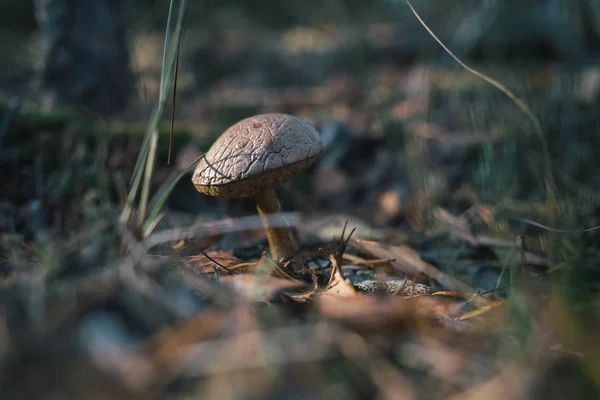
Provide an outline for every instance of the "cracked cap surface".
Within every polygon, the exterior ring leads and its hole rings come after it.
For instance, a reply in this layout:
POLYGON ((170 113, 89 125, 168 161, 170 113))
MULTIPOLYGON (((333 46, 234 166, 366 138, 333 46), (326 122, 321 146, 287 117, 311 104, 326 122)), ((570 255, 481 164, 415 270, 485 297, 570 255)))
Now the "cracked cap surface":
POLYGON ((213 144, 204 157, 199 162, 191 179, 198 192, 217 197, 247 197, 256 195, 266 188, 278 185, 288 180, 311 165, 323 150, 323 145, 318 132, 309 122, 294 116, 283 114, 263 114, 247 118, 235 124, 225 131, 213 144))

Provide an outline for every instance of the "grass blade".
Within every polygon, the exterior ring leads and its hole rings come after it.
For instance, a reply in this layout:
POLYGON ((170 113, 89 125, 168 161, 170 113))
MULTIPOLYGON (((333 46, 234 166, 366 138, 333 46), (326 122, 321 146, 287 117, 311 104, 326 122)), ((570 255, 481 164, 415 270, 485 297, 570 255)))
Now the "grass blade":
POLYGON ((204 155, 204 154, 191 163, 186 169, 181 172, 172 180, 161 187, 157 193, 157 198, 152 202, 154 203, 142 230, 142 234, 143 238, 147 238, 152 232, 155 226, 153 222, 158 216, 168 197, 171 193, 176 185, 181 179, 184 176, 189 172, 204 155))
MULTIPOLYGON (((165 37, 165 41, 163 57, 163 69, 162 69, 158 103, 154 110, 149 124, 135 165, 130 188, 127 197, 126 203, 120 217, 120 223, 123 224, 127 223, 133 211, 133 204, 138 194, 140 184, 143 177, 149 182, 149 177, 147 173, 148 167, 144 169, 143 165, 153 164, 155 155, 155 151, 151 153, 151 147, 152 137, 155 136, 154 140, 158 140, 159 125, 165 108, 166 98, 166 94, 171 85, 174 74, 173 73, 177 51, 171 51, 169 54, 169 45, 174 5, 175 1, 171 0, 170 5, 165 37)), ((183 30, 183 23, 189 2, 186 0, 182 0, 179 7, 175 24, 175 35, 178 39, 174 45, 174 47, 178 48, 183 30)), ((137 221, 143 221, 144 216, 142 213, 142 217, 137 221)), ((145 200, 141 199, 142 204, 145 200)))

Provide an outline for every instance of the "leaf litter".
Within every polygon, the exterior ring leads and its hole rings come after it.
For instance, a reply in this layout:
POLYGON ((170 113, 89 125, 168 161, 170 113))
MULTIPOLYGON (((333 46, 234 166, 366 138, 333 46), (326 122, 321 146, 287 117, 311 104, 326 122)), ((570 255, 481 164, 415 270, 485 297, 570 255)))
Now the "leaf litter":
MULTIPOLYGON (((110 274, 93 282, 105 296, 89 299, 87 304, 101 303, 119 293, 109 315, 119 321, 148 307, 154 308, 154 316, 136 324, 148 333, 138 336, 121 327, 119 336, 102 334, 115 325, 92 313, 86 320, 86 336, 98 338, 105 336, 100 343, 90 339, 83 350, 100 372, 116 380, 115 386, 105 388, 108 397, 116 393, 123 398, 152 397, 149 393, 167 393, 174 381, 184 386, 201 379, 206 382, 205 390, 216 399, 221 376, 229 376, 245 393, 266 394, 273 388, 273 370, 294 372, 304 363, 342 366, 349 363, 363 372, 365 382, 355 384, 363 390, 371 386, 377 392, 414 397, 420 391, 389 356, 395 352, 403 353, 404 367, 430 369, 429 382, 437 382, 442 392, 456 393, 468 376, 485 375, 490 380, 463 390, 467 398, 496 385, 493 366, 485 373, 475 367, 477 353, 485 354, 512 334, 507 328, 511 304, 503 300, 490 300, 460 279, 423 260, 422 253, 404 244, 389 244, 344 236, 344 227, 339 239, 301 250, 305 267, 296 270, 272 260, 265 250, 258 259, 239 258, 234 251, 208 250, 201 255, 167 257, 143 256, 133 279, 148 279, 149 287, 139 282, 131 286, 117 274, 110 274), (93 346, 110 347, 116 350, 101 353, 93 346), (164 266, 169 266, 171 273, 164 275, 164 266), (462 381, 456 377, 457 371, 464 375, 462 381), (400 283, 390 291, 392 281, 400 283), (255 382, 247 381, 249 376, 257 377, 255 382)), ((68 315, 59 318, 54 324, 62 330, 82 324, 68 315)), ((509 372, 502 382, 517 378, 509 372)), ((66 341, 61 344, 67 348, 75 345, 66 341)), ((19 360, 9 361, 18 368, 19 360)), ((300 379, 308 387, 314 384, 300 379)), ((514 392, 523 393, 520 385, 514 392)), ((58 318, 49 314, 45 318, 58 318)))
MULTIPOLYGON (((305 264, 293 270, 274 262, 255 240, 246 249, 234 248, 246 231, 259 231, 263 224, 255 217, 201 218, 191 224, 173 224, 138 243, 133 237, 128 247, 140 250, 133 261, 102 256, 106 237, 90 231, 76 236, 90 238, 57 250, 52 268, 41 272, 44 254, 26 248, 0 265, 8 273, 1 286, 3 303, 0 308, 0 367, 9 372, 0 383, 7 398, 41 398, 49 387, 69 398, 405 398, 548 398, 538 394, 561 393, 561 398, 578 396, 549 389, 555 381, 570 387, 565 375, 584 386, 586 375, 599 381, 597 337, 576 318, 581 314, 598 314, 598 298, 572 306, 561 301, 561 295, 583 283, 567 281, 550 282, 547 275, 575 268, 554 262, 557 252, 522 227, 515 229, 505 222, 543 215, 535 203, 488 205, 470 190, 435 189, 438 206, 425 197, 421 188, 395 186, 392 174, 382 130, 363 109, 374 106, 360 99, 357 106, 336 103, 332 114, 344 124, 328 124, 334 141, 346 146, 342 154, 329 154, 313 182, 316 200, 302 197, 323 214, 307 218, 291 212, 285 219, 297 227, 307 245, 300 250, 305 264), (483 267, 489 273, 484 285, 475 281, 483 267), (344 237, 346 219, 355 231, 352 239, 344 237), (425 210, 435 219, 435 229, 425 222, 425 210), (179 243, 173 254, 167 249, 173 243, 179 243), (458 197, 470 206, 456 206, 458 197), (524 290, 528 296, 507 296, 524 290)), ((430 101, 449 102, 443 93, 432 92, 439 79, 448 81, 449 73, 413 67, 408 84, 415 86, 407 99, 389 97, 393 117, 421 147, 418 151, 431 162, 461 154, 457 163, 466 171, 472 167, 465 154, 471 149, 502 142, 504 133, 491 123, 490 135, 463 133, 456 125, 465 104, 443 104, 451 109, 439 115, 430 101)), ((427 182, 462 178, 434 165, 427 182)), ((20 207, 2 221, 12 219, 38 223, 30 206, 23 215, 20 207)), ((293 96, 304 108, 317 90, 293 96)), ((288 107, 289 100, 268 98, 268 108, 288 107)), ((213 91, 231 100, 241 96, 234 89, 213 91)), ((252 102, 272 96, 256 90, 247 96, 252 102)), ((589 269, 589 265, 575 263, 576 268, 589 269)), ((504 118, 502 105, 494 110, 504 118)), ((347 86, 358 86, 346 76, 347 86)), ((330 101, 319 100, 319 108, 330 101)))

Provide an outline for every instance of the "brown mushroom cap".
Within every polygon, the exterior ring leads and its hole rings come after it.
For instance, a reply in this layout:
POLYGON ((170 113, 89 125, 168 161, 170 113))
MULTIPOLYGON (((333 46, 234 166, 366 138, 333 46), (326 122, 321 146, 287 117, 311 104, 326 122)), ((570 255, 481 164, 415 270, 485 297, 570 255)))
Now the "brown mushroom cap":
POLYGON ((244 119, 227 129, 214 143, 203 158, 199 162, 192 177, 192 181, 198 191, 214 197, 246 197, 255 196, 266 188, 275 186, 287 181, 310 166, 323 150, 323 144, 317 131, 309 122, 294 116, 283 114, 263 114, 244 119))

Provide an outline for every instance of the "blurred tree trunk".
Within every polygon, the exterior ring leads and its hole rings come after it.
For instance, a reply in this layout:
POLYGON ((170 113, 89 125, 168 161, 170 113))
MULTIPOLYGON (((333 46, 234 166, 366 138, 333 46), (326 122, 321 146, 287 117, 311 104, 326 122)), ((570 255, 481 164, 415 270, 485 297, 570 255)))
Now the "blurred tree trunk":
POLYGON ((121 0, 34 0, 36 15, 43 41, 43 55, 41 59, 39 82, 41 90, 47 95, 52 105, 80 106, 101 114, 109 114, 121 111, 126 107, 131 94, 134 82, 129 63, 129 56, 126 39, 125 24, 121 10, 121 0))

